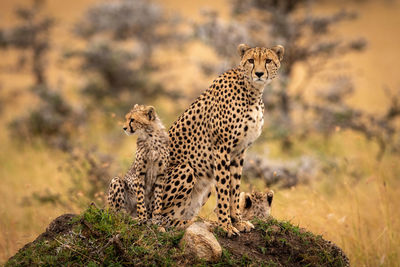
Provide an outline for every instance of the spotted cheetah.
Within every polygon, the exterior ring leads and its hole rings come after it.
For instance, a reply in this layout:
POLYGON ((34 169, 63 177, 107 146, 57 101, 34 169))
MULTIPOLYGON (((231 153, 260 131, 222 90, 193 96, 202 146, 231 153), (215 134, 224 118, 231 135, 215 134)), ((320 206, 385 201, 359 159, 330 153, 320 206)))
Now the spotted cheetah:
POLYGON ((256 217, 262 219, 269 218, 274 194, 273 190, 270 190, 266 192, 260 192, 254 191, 250 193, 241 192, 239 198, 239 208, 241 212, 243 220, 251 220, 256 217))
POLYGON ((168 135, 164 127, 156 113, 154 107, 141 105, 136 104, 132 110, 125 115, 126 121, 123 128, 127 135, 131 135, 135 133, 138 135, 137 144, 136 158, 123 179, 116 177, 110 182, 109 189, 108 202, 110 207, 119 210, 124 209, 129 213, 143 222, 150 218, 155 222, 159 223, 161 207, 161 194, 163 182, 163 175, 168 163, 168 156, 169 140, 168 135))
POLYGON ((212 186, 215 185, 217 196, 217 208, 218 226, 227 232, 228 236, 238 235, 240 231, 246 232, 255 227, 249 222, 242 219, 239 206, 240 183, 242 172, 245 151, 257 138, 261 132, 263 124, 264 108, 262 97, 264 88, 277 74, 285 50, 281 45, 270 48, 257 47, 253 48, 241 43, 238 48, 241 59, 239 66, 226 72, 217 78, 207 90, 200 95, 169 129, 170 146, 169 159, 169 169, 166 173, 166 183, 163 191, 161 215, 167 224, 179 227, 186 227, 198 213, 201 207, 207 200, 210 195, 212 186))

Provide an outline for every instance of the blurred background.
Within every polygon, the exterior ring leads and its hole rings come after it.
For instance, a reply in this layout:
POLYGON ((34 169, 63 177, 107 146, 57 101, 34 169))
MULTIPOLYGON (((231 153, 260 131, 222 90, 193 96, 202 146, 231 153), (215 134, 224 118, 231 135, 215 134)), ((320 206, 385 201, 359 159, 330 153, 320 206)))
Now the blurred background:
MULTIPOLYGON (((280 220, 288 220, 337 243, 349 256, 353 266, 397 266, 400 261, 400 131, 400 55, 399 50, 400 1, 354 0, 350 1, 304 0, 166 0, 162 1, 130 0, 99 1, 94 0, 47 1, 16 0, 0 1, 0 263, 4 262, 26 243, 32 241, 56 217, 64 213, 78 213, 94 201, 100 206, 104 205, 107 185, 113 176, 121 175, 126 171, 134 157, 136 138, 125 136, 120 126, 124 114, 136 103, 153 105, 167 128, 217 76, 240 62, 235 49, 239 43, 267 47, 279 44, 285 46, 285 55, 279 78, 265 89, 264 98, 266 109, 263 133, 248 152, 245 163, 242 191, 274 189, 275 193, 272 215, 280 220)), ((216 197, 211 198, 199 215, 212 219, 216 197)))

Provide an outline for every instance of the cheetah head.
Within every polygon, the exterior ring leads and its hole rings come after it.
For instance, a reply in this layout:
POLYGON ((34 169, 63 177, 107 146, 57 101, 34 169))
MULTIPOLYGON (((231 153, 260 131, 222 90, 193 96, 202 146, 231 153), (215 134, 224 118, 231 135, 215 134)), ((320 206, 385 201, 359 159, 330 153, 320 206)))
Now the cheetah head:
POLYGON ((280 67, 284 52, 283 46, 279 45, 269 48, 258 47, 252 48, 245 44, 240 44, 238 47, 238 51, 241 58, 240 67, 243 72, 245 77, 251 84, 257 88, 263 89, 265 85, 269 83, 277 76, 277 72, 280 67))
POLYGON ((127 135, 131 135, 135 133, 139 134, 145 132, 145 130, 149 128, 157 118, 156 111, 155 113, 155 108, 151 106, 141 105, 136 104, 125 116, 125 122, 123 125, 123 129, 127 135))
POLYGON ((269 217, 273 199, 274 193, 272 190, 265 192, 257 192, 253 191, 251 194, 243 192, 240 194, 239 203, 239 207, 242 214, 243 219, 247 220, 251 220, 255 217, 261 218, 265 218, 269 217))

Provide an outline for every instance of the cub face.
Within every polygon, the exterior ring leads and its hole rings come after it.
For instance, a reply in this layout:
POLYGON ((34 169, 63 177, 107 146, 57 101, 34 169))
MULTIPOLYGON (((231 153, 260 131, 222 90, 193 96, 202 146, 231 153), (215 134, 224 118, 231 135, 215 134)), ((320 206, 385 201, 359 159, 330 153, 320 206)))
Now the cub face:
POLYGON ((255 217, 262 218, 266 218, 270 216, 271 209, 274 193, 272 190, 265 192, 255 192, 249 193, 241 192, 239 200, 239 207, 242 214, 243 219, 247 220, 251 220, 255 217))
POLYGON ((245 44, 240 44, 238 47, 238 51, 241 58, 240 66, 244 72, 245 76, 255 87, 262 88, 277 76, 277 72, 280 67, 280 63, 283 58, 284 50, 283 46, 279 45, 275 46, 271 48, 264 48, 260 47, 252 48, 245 44))
POLYGON ((123 125, 123 129, 127 135, 131 135, 135 133, 140 133, 142 132, 151 125, 155 121, 156 117, 156 115, 155 108, 151 106, 141 105, 136 104, 125 116, 125 122, 123 125))

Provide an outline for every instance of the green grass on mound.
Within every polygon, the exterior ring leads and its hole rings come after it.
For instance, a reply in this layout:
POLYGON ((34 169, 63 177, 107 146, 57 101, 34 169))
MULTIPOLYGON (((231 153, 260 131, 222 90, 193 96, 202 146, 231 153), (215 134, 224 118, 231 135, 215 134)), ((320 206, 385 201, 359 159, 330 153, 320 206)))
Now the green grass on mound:
POLYGON ((112 266, 125 266, 129 265, 142 266, 292 266, 345 266, 346 258, 341 255, 339 249, 325 240, 287 222, 282 222, 272 219, 265 221, 254 219, 256 229, 249 233, 243 233, 238 237, 229 239, 220 231, 216 231, 216 236, 223 249, 223 253, 219 262, 211 264, 186 254, 179 247, 179 243, 185 232, 172 229, 164 233, 159 231, 155 225, 140 225, 127 215, 99 209, 91 206, 82 215, 62 215, 50 224, 47 230, 34 241, 28 244, 6 263, 6 266, 82 266, 97 266, 101 265, 112 266))

